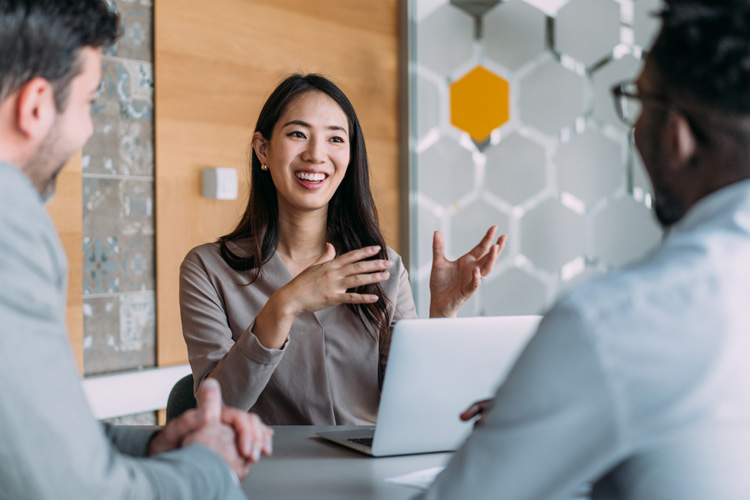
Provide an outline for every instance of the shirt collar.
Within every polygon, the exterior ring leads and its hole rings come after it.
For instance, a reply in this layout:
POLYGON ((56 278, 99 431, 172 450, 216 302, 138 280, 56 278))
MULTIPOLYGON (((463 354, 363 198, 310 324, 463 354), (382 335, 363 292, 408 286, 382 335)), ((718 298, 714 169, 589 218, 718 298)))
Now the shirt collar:
POLYGON ((750 208, 750 179, 733 183, 710 194, 699 200, 687 213, 684 217, 673 226, 672 232, 685 232, 690 231, 707 222, 734 210, 740 205, 745 204, 750 208))

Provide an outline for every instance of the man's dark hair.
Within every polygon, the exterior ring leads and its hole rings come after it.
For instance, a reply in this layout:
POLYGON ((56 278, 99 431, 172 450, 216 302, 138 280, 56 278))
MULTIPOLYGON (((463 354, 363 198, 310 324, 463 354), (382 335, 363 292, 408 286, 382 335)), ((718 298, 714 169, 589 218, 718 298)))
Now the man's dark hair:
POLYGON ((649 54, 668 86, 676 92, 695 98, 704 104, 720 111, 735 114, 750 114, 750 0, 665 0, 665 9, 659 14, 663 21, 661 30, 649 54))
POLYGON ((78 63, 78 55, 81 48, 86 47, 98 48, 114 43, 118 35, 118 15, 109 9, 103 0, 0 0, 0 103, 31 80, 38 77, 44 78, 52 84, 58 113, 65 109, 71 81, 81 70, 78 63))

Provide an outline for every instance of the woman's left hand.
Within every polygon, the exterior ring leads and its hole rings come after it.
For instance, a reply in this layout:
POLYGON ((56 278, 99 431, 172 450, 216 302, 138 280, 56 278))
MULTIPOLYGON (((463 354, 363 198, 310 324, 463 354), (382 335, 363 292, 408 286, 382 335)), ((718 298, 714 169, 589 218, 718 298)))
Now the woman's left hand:
POLYGON ((472 250, 455 261, 449 261, 445 256, 444 250, 445 246, 444 237, 440 231, 435 231, 433 242, 433 261, 430 282, 431 301, 430 306, 430 317, 455 317, 459 309, 474 293, 478 289, 482 278, 487 276, 492 270, 505 244, 507 236, 502 234, 493 246, 492 241, 497 230, 497 226, 492 226, 487 232, 481 241, 472 250))

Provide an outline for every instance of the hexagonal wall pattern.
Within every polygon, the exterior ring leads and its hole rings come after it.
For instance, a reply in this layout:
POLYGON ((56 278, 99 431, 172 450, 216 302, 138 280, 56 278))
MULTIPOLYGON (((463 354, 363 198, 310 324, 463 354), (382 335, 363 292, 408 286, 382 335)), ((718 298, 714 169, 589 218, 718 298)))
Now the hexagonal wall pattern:
POLYGON ((489 228, 493 225, 499 226, 497 235, 508 234, 509 222, 508 216, 482 200, 477 201, 463 208, 453 215, 450 226, 451 232, 448 247, 449 254, 455 259, 465 254, 478 244, 489 228))
POLYGON ((613 0, 570 0, 557 14, 554 32, 555 48, 558 52, 568 55, 590 67, 611 54, 614 48, 620 42, 620 5, 613 0))
POLYGON ((513 205, 517 206, 546 187, 546 153, 542 146, 524 137, 517 133, 513 133, 504 139, 496 146, 486 151, 487 162, 485 168, 485 186, 487 190, 513 205))
POLYGON ((493 316, 531 314, 540 314, 545 310, 547 301, 547 290, 544 284, 522 270, 518 268, 513 267, 503 273, 482 284, 483 290, 483 309, 485 314, 493 316))
POLYGON ((593 75, 594 92, 593 111, 594 117, 603 122, 614 126, 623 131, 627 131, 631 128, 624 124, 619 118, 616 112, 611 90, 612 86, 624 80, 633 80, 637 78, 641 68, 642 62, 631 55, 628 54, 619 59, 613 61, 596 71, 593 75))
POLYGON ((432 82, 422 76, 416 77, 417 93, 417 107, 416 120, 417 140, 421 139, 433 128, 439 125, 440 121, 440 113, 441 105, 440 92, 437 86, 432 82))
POLYGON ((511 243, 501 265, 504 275, 489 277, 459 315, 539 313, 555 295, 608 269, 626 262, 658 242, 660 231, 649 212, 651 185, 632 142, 632 131, 618 120, 609 88, 618 81, 638 77, 642 49, 648 49, 659 23, 648 14, 662 6, 660 0, 416 0, 412 28, 416 48, 409 75, 414 111, 410 135, 416 138, 412 170, 414 246, 411 250, 411 269, 420 315, 428 315, 432 232, 438 228, 445 229, 449 256, 455 259, 475 245, 490 224, 500 223, 502 232, 510 231, 511 243), (513 89, 501 90, 509 117, 490 109, 497 104, 498 91, 478 92, 482 79, 497 83, 502 76, 513 89))
POLYGON ((504 79, 481 66, 477 66, 450 86, 451 116, 451 123, 458 128, 468 133, 475 141, 480 142, 487 138, 493 130, 507 122, 510 116, 510 90, 509 83, 504 79))
POLYGON ((624 185, 625 177, 624 163, 620 146, 597 131, 589 128, 584 133, 574 136, 571 141, 559 147, 555 160, 558 167, 558 181, 560 190, 571 194, 588 205, 592 204, 611 194, 619 187, 624 185))
POLYGON ((475 25, 474 20, 471 16, 452 5, 446 4, 436 9, 420 23, 416 41, 417 49, 417 61, 422 65, 442 75, 449 76, 461 65, 471 58, 473 53, 474 29, 475 25))
POLYGON ((529 4, 534 6, 542 11, 547 15, 552 17, 556 16, 560 8, 566 4, 570 0, 524 0, 529 4))
POLYGON ((555 198, 549 198, 525 214, 521 220, 520 234, 521 244, 521 253, 527 257, 537 266, 551 273, 557 273, 563 265, 585 253, 584 240, 584 224, 583 217, 571 211, 555 198))
POLYGON ((416 227, 412 225, 411 231, 416 234, 417 258, 419 263, 429 263, 432 259, 432 244, 434 231, 441 229, 440 224, 440 220, 436 214, 423 205, 418 205, 416 212, 416 227))
POLYGON ((545 46, 546 17, 541 11, 520 0, 511 0, 499 5, 490 11, 482 18, 483 26, 485 53, 490 59, 511 70, 515 70, 543 53, 545 46))
POLYGON ((419 156, 416 163, 417 177, 417 184, 421 192, 431 199, 445 206, 449 206, 462 196, 472 191, 474 187, 474 166, 472 154, 453 140, 447 137, 443 137, 419 156))
POLYGON ((411 276, 412 283, 416 283, 414 292, 415 296, 415 301, 419 316, 426 318, 429 314, 430 297, 429 282, 429 277, 424 278, 417 280, 415 276, 411 276))
POLYGON ((610 266, 619 267, 640 257, 657 246, 662 238, 662 231, 651 210, 626 195, 612 202, 594 218, 594 233, 592 253, 610 266))
POLYGON ((500 0, 450 0, 450 3, 474 16, 480 17, 482 16, 500 2, 500 0))
POLYGON ((659 18, 653 15, 660 10, 662 6, 662 0, 634 0, 634 17, 633 22, 634 38, 635 44, 645 49, 650 47, 659 29, 659 18))
POLYGON ((571 125, 584 111, 584 81, 580 76, 566 69, 553 59, 549 58, 519 82, 519 101, 521 118, 524 123, 532 126, 549 135, 555 135, 564 127, 571 125))

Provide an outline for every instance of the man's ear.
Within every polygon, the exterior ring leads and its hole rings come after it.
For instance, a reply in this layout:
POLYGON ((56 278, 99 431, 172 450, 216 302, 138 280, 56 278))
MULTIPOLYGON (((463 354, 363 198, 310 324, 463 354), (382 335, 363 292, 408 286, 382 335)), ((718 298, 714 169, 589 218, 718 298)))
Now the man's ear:
POLYGON ((252 137, 251 143, 256 155, 262 163, 267 163, 267 154, 268 142, 263 136, 260 132, 256 131, 252 137))
POLYGON ((35 142, 39 142, 46 137, 55 121, 57 112, 54 96, 54 90, 51 84, 45 79, 37 77, 31 80, 19 90, 16 107, 16 122, 18 131, 27 138, 35 142))
POLYGON ((680 169, 687 165, 691 164, 693 158, 697 152, 697 140, 686 117, 682 114, 678 112, 670 112, 666 118, 664 140, 665 140, 666 166, 671 169, 675 170, 680 169))

